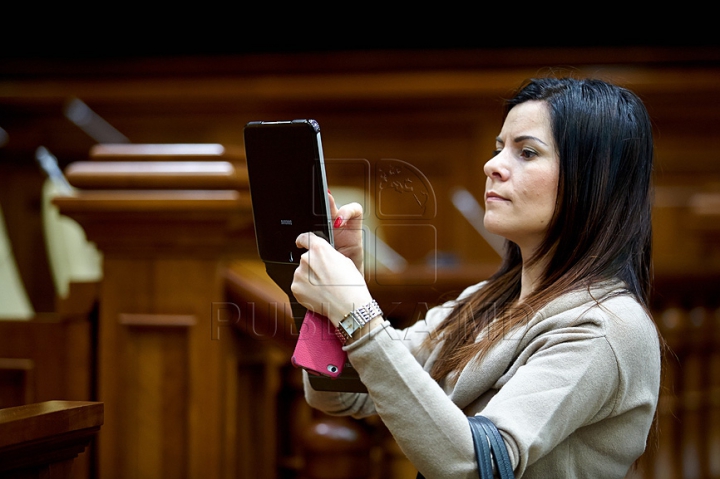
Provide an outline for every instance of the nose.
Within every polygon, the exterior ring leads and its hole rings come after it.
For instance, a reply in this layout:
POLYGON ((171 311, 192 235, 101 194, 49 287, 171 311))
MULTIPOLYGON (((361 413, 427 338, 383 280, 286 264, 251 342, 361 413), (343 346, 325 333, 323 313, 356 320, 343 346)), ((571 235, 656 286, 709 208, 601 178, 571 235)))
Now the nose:
POLYGON ((508 179, 509 175, 509 170, 506 165, 503 150, 502 150, 484 164, 484 172, 488 178, 504 181, 508 179))

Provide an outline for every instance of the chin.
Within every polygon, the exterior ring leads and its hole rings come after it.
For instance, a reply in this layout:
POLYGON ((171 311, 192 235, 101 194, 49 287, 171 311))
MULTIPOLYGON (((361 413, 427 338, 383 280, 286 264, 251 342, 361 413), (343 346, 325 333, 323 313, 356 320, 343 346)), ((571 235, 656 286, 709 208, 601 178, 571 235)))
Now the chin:
POLYGON ((512 238, 512 230, 506 226, 504 228, 502 224, 485 219, 484 224, 485 228, 488 232, 501 237, 507 240, 514 241, 510 238, 512 238))
POLYGON ((486 215, 483 222, 485 229, 489 232, 496 235, 504 236, 503 231, 502 225, 494 221, 486 215))

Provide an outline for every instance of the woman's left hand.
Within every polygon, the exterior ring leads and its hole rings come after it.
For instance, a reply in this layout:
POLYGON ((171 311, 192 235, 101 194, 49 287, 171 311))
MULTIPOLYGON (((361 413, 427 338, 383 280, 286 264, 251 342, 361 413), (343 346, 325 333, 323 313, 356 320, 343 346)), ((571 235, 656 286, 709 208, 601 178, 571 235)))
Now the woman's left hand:
POLYGON ((362 228, 363 208, 359 203, 355 202, 344 205, 338 208, 332 194, 328 192, 329 203, 331 215, 333 219, 333 225, 334 245, 336 250, 353 260, 358 270, 363 271, 363 259, 364 255, 362 237, 362 228))
POLYGON ((313 233, 302 233, 296 240, 297 246, 308 250, 301 256, 299 265, 294 274, 294 279, 290 289, 298 302, 308 309, 327 316, 335 326, 351 311, 371 301, 371 296, 362 274, 352 260, 336 250, 326 241, 313 233))

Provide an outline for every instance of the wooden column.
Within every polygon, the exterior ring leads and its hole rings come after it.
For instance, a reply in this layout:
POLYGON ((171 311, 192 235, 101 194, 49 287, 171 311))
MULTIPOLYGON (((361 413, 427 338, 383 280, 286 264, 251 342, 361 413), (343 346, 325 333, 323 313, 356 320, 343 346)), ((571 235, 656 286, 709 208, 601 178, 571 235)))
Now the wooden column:
MULTIPOLYGON (((99 437, 99 476, 105 478, 208 478, 235 477, 243 450, 253 452, 259 445, 237 443, 237 414, 253 414, 252 410, 236 412, 237 404, 228 399, 237 392, 238 353, 233 335, 213 336, 213 306, 225 301, 223 272, 228 259, 256 255, 249 195, 243 161, 214 146, 186 148, 198 154, 191 158, 183 157, 179 145, 118 145, 89 162, 69 165, 65 172, 72 184, 80 189, 77 195, 54 200, 61 212, 79 222, 104 255, 103 278, 100 288, 98 359, 98 398, 105 403, 105 426, 99 437), (163 161, 150 161, 154 154, 163 161)), ((257 346, 246 342, 246 350, 257 346)))

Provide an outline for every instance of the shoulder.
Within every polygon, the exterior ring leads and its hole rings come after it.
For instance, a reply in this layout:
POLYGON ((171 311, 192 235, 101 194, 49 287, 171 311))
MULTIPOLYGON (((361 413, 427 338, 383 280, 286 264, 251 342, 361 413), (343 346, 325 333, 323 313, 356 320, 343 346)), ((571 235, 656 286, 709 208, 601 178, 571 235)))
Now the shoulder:
POLYGON ((599 286, 564 294, 537 313, 525 335, 527 350, 523 352, 531 356, 547 356, 547 352, 572 351, 574 360, 564 362, 572 369, 588 372, 587 366, 592 366, 593 378, 605 377, 608 381, 602 384, 614 384, 614 400, 610 409, 620 410, 632 404, 654 405, 658 397, 661 367, 661 345, 659 333, 649 313, 637 299, 620 284, 599 286))
POLYGON ((655 330, 654 324, 647 310, 624 286, 622 282, 606 282, 566 293, 553 300, 539 311, 539 319, 543 321, 554 320, 569 325, 577 325, 584 324, 590 327, 594 326, 605 333, 609 329, 636 329, 642 331, 655 330))
POLYGON ((621 370, 627 368, 648 368, 660 370, 660 354, 661 349, 659 334, 654 322, 646 308, 629 292, 625 289, 622 283, 596 285, 588 289, 569 293, 558 298, 540 312, 541 319, 537 326, 548 333, 564 332, 572 336, 603 337, 607 343, 621 370))
POLYGON ((622 282, 607 282, 569 292, 558 297, 536 312, 528 312, 528 321, 515 333, 529 341, 557 342, 596 338, 605 338, 616 355, 623 356, 641 354, 650 354, 659 355, 660 347, 659 334, 649 313, 625 287, 622 282))
POLYGON ((661 348, 659 332, 649 312, 630 294, 609 297, 595 308, 598 316, 602 318, 605 335, 608 341, 622 365, 628 363, 651 365, 660 369, 660 352, 661 348))
POLYGON ((649 311, 622 285, 608 289, 598 288, 596 291, 602 294, 593 294, 592 288, 588 294, 589 298, 584 307, 587 309, 578 308, 578 321, 597 324, 599 330, 603 332, 611 344, 620 341, 624 343, 637 341, 653 348, 659 348, 658 333, 649 311))

